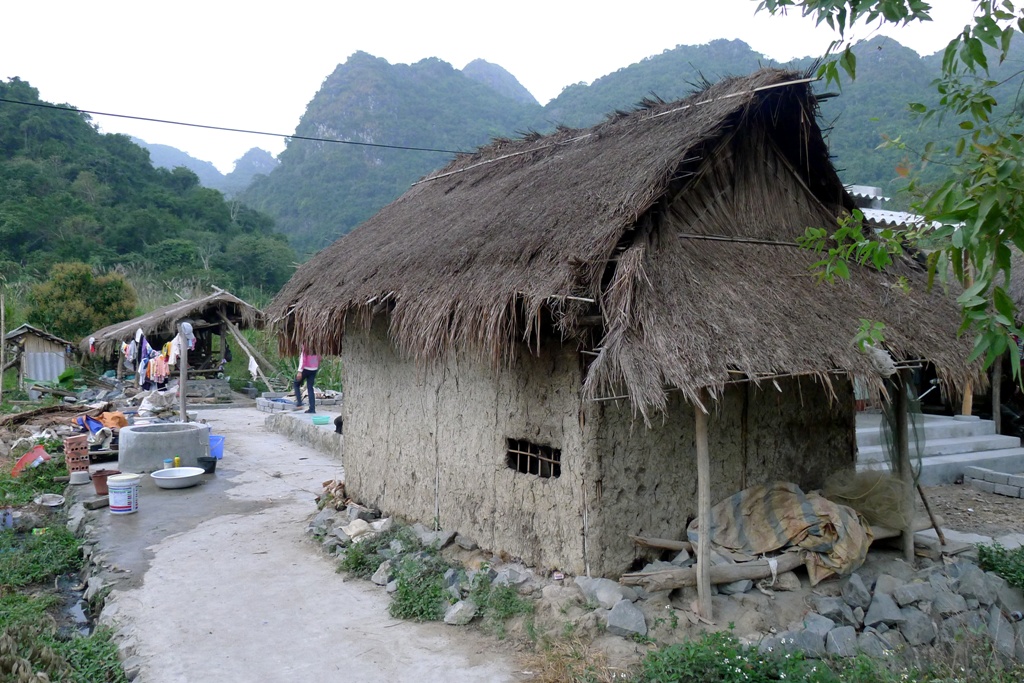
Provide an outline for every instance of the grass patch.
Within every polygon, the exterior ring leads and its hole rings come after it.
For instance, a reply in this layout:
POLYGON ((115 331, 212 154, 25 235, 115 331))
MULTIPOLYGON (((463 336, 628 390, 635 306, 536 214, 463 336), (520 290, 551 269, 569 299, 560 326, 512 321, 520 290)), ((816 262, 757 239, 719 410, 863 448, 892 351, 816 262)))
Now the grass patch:
POLYGON ((42 535, 27 534, 9 530, 0 531, 0 580, 6 586, 17 588, 44 581, 64 573, 77 570, 82 566, 78 539, 63 526, 58 525, 47 529, 42 535))
POLYGON ((48 619, 48 611, 61 603, 60 597, 51 594, 37 597, 18 593, 9 593, 0 596, 0 624, 10 625, 29 624, 36 625, 48 619))
POLYGON ((490 627, 499 637, 503 637, 505 633, 505 622, 516 616, 533 614, 534 604, 520 596, 514 587, 506 585, 496 585, 491 582, 487 571, 483 570, 475 576, 470 594, 470 598, 478 605, 480 614, 484 625, 490 627))
POLYGON ((100 629, 90 636, 75 637, 65 640, 59 639, 51 626, 20 624, 6 627, 0 634, 0 681, 66 681, 70 683, 126 683, 127 679, 120 665, 116 646, 108 629, 100 629), (46 679, 34 674, 45 674, 46 679))
POLYGON ((1024 546, 1009 551, 996 542, 992 546, 978 545, 978 552, 979 566, 986 571, 992 571, 1002 577, 1012 586, 1020 590, 1024 590, 1024 546))
POLYGON ((444 583, 444 573, 451 566, 438 555, 427 552, 401 558, 396 575, 397 589, 389 606, 389 612, 392 617, 418 621, 436 621, 443 618, 446 606, 449 602, 446 598, 444 583))

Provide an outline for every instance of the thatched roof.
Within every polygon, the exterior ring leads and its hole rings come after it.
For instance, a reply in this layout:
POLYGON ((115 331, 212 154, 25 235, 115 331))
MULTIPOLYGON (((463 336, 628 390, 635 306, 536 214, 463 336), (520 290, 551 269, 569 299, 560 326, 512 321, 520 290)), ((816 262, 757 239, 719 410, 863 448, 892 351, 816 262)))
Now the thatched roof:
POLYGON ((203 297, 182 301, 165 306, 133 319, 108 326, 97 331, 82 339, 78 347, 84 352, 89 352, 89 337, 95 337, 96 353, 102 356, 108 356, 119 351, 121 343, 134 337, 135 331, 140 327, 147 338, 170 337, 177 333, 177 323, 182 320, 200 319, 209 325, 216 325, 220 323, 219 313, 223 313, 227 319, 242 328, 263 327, 263 315, 261 311, 227 291, 217 289, 214 293, 203 297))
POLYGON ((653 102, 587 130, 562 129, 551 135, 496 141, 415 184, 406 194, 300 267, 266 311, 288 352, 304 342, 324 353, 339 353, 347 327, 368 325, 375 314, 388 313, 390 337, 399 349, 418 360, 435 361, 452 352, 476 354, 498 365, 510 361, 524 342, 535 348, 537 335, 555 333, 598 354, 586 373, 588 396, 627 393, 640 411, 664 407, 666 390, 679 389, 694 401, 703 387, 718 393, 731 381, 785 374, 827 376, 835 371, 877 380, 868 359, 851 344, 862 318, 884 322, 887 347, 897 359, 931 359, 944 379, 960 384, 973 374, 963 363, 969 346, 956 338, 959 315, 950 298, 925 291, 924 281, 908 262, 885 274, 857 267, 851 280, 817 285, 808 270, 818 256, 794 245, 807 226, 834 227, 837 216, 855 206, 833 169, 816 120, 817 105, 808 80, 792 72, 764 69, 748 77, 728 79, 677 103, 653 102), (910 279, 909 293, 898 287, 897 276, 910 279))

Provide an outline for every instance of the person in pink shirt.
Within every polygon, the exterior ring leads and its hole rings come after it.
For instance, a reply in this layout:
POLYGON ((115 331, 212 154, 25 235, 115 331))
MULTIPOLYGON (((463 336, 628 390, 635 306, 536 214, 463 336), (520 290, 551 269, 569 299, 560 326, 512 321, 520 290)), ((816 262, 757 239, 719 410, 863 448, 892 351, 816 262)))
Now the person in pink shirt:
POLYGON ((302 407, 301 384, 305 381, 307 389, 307 394, 309 403, 309 407, 304 413, 315 413, 315 402, 314 387, 315 379, 319 366, 319 355, 314 355, 309 353, 303 344, 300 355, 298 370, 294 384, 294 388, 296 399, 296 405, 297 409, 302 407))

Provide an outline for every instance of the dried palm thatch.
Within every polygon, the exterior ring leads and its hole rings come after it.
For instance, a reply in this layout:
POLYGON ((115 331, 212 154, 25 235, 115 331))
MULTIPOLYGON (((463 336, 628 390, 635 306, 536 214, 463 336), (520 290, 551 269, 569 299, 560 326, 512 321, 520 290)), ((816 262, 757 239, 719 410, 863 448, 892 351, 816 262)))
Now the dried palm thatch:
POLYGON ((975 372, 963 362, 970 350, 957 337, 957 314, 951 299, 926 291, 922 276, 908 261, 883 274, 860 267, 849 282, 817 286, 808 269, 817 257, 794 243, 808 226, 829 227, 854 206, 832 166, 816 120, 817 104, 807 79, 795 73, 767 68, 747 77, 728 79, 677 103, 645 102, 643 107, 586 130, 561 129, 546 137, 496 142, 419 181, 407 193, 301 267, 267 309, 286 353, 305 343, 327 354, 339 353, 348 326, 366 327, 377 313, 388 312, 390 337, 401 351, 419 361, 436 361, 451 353, 472 353, 499 367, 512 361, 519 343, 538 348, 541 335, 555 333, 582 346, 592 343, 597 355, 585 378, 588 397, 624 392, 642 414, 666 407, 666 391, 677 389, 696 402, 703 387, 719 394, 729 382, 783 374, 852 374, 880 384, 868 360, 850 344, 862 318, 884 322, 887 348, 897 360, 930 358, 944 380, 960 386, 975 372), (913 283, 909 293, 896 285, 901 275, 913 283))
POLYGON ((95 337, 96 355, 109 356, 120 350, 120 343, 133 337, 137 329, 141 328, 146 337, 174 336, 178 322, 184 319, 201 319, 211 325, 220 324, 220 314, 243 329, 263 326, 263 312, 225 290, 217 289, 214 293, 206 296, 182 301, 159 308, 139 317, 102 328, 80 341, 79 346, 81 351, 88 352, 90 346, 89 337, 95 337))

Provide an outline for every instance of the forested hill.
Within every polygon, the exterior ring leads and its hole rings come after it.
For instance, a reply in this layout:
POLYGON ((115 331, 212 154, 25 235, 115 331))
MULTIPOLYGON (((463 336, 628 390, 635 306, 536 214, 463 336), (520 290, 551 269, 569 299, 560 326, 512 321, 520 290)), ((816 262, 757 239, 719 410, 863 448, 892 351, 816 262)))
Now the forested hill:
MULTIPOLYGON (((42 279, 54 263, 77 260, 106 270, 118 265, 163 278, 183 278, 230 287, 256 286, 276 290, 290 275, 295 256, 282 235, 275 233, 273 219, 238 202, 227 203, 220 192, 200 186, 197 176, 183 167, 172 171, 152 166, 148 152, 123 135, 101 134, 84 114, 4 102, 0 104, 0 274, 10 279, 42 279)), ((0 98, 27 103, 40 103, 37 90, 18 78, 0 84, 0 98)))
MULTIPOLYGON (((434 58, 411 65, 393 65, 364 53, 356 53, 336 69, 309 104, 296 132, 304 135, 417 147, 469 150, 496 136, 513 136, 526 130, 551 131, 555 126, 590 127, 615 109, 627 109, 652 94, 669 101, 689 94, 703 82, 749 73, 768 64, 803 71, 814 70, 812 58, 776 65, 740 41, 717 40, 702 46, 679 46, 586 84, 570 85, 543 108, 522 97, 500 66, 474 62, 461 72, 434 58)), ((280 157, 281 167, 252 185, 243 195, 247 202, 273 215, 296 249, 307 253, 318 250, 360 223, 405 191, 416 179, 446 163, 452 155, 293 141, 280 157)), ((844 85, 841 96, 822 102, 822 122, 844 182, 882 186, 898 208, 909 200, 896 192, 918 170, 911 162, 913 154, 899 147, 877 149, 887 139, 898 139, 912 151, 937 135, 934 128, 921 133, 908 112, 907 102, 934 102, 932 80, 938 76, 940 55, 921 57, 892 39, 877 38, 858 46, 858 80, 844 85)), ((997 71, 997 79, 1024 59, 1023 41, 1017 36, 1012 59, 997 71)), ((932 164, 923 177, 934 182, 945 169, 941 164, 932 164)), ((941 133, 951 141, 956 131, 946 130, 941 133)), ((1012 102, 1013 93, 1005 92, 1000 97, 1012 102)))
POLYGON ((198 159, 181 150, 171 146, 146 142, 138 138, 131 138, 133 142, 149 151, 152 164, 156 167, 172 170, 180 166, 188 169, 196 174, 202 186, 220 191, 229 198, 245 189, 257 175, 265 175, 270 173, 279 163, 269 152, 259 148, 252 148, 236 161, 233 171, 224 175, 210 162, 198 159))

